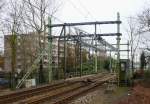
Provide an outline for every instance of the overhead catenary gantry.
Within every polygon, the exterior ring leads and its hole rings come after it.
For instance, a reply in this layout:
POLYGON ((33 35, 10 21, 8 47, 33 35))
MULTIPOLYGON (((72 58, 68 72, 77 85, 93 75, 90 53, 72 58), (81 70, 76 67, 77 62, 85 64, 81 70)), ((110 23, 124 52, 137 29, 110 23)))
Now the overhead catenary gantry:
MULTIPOLYGON (((67 53, 67 44, 65 44, 69 41, 75 41, 79 44, 81 49, 80 50, 80 59, 81 59, 81 50, 83 46, 92 48, 92 50, 95 50, 95 62, 97 62, 97 51, 101 51, 102 49, 101 45, 107 47, 106 51, 108 50, 112 51, 116 51, 117 53, 117 58, 119 62, 120 56, 120 52, 119 54, 120 46, 120 35, 121 37, 120 29, 120 25, 121 23, 119 13, 117 15, 117 20, 115 21, 104 21, 88 22, 70 23, 56 24, 52 24, 46 25, 50 28, 51 32, 53 27, 54 28, 61 28, 61 31, 59 35, 53 35, 52 32, 49 35, 48 38, 54 40, 52 39, 57 39, 58 41, 58 64, 57 73, 60 74, 64 73, 64 77, 65 79, 66 69, 67 68, 66 64, 68 60, 66 59, 67 53), (115 33, 97 33, 97 25, 106 25, 108 24, 116 24, 117 26, 117 32, 115 33), (102 36, 117 36, 116 41, 117 39, 117 47, 115 47, 109 43, 104 39, 103 40, 102 36), (91 33, 93 34, 80 30, 82 29, 77 29, 76 26, 93 26, 94 28, 94 33, 91 33), (63 63, 63 71, 58 71, 61 70, 59 66, 61 50, 60 52, 60 44, 62 44, 63 42, 63 52, 64 56, 63 63), (72 33, 70 32, 70 28, 74 28, 78 33, 72 33), (67 32, 67 28, 69 28, 69 32, 67 32), (87 39, 89 40, 86 40, 87 39)), ((97 72, 97 63, 95 63, 95 72, 97 72)), ((82 67, 82 61, 80 60, 80 64, 82 67)), ((81 67, 81 71, 82 73, 82 69, 81 67)))
MULTIPOLYGON (((48 54, 48 58, 49 62, 48 66, 49 76, 48 74, 49 79, 48 79, 50 83, 52 79, 52 72, 53 74, 52 67, 52 41, 55 39, 59 40, 58 41, 58 66, 57 71, 59 75, 64 74, 64 79, 66 76, 66 71, 67 65, 66 67, 67 59, 66 61, 67 51, 67 44, 65 44, 69 41, 74 41, 75 43, 75 45, 79 46, 79 52, 75 52, 76 53, 75 56, 77 57, 76 62, 80 62, 80 75, 82 75, 82 56, 81 51, 82 53, 82 47, 89 47, 89 51, 89 52, 95 50, 95 71, 97 74, 97 51, 102 51, 102 46, 108 47, 111 51, 117 51, 117 56, 118 70, 119 68, 120 50, 120 35, 121 37, 120 29, 120 25, 121 23, 119 13, 117 13, 117 21, 103 21, 89 22, 73 23, 55 24, 51 24, 51 20, 50 17, 48 21, 49 21, 48 25, 46 25, 48 28, 48 52, 47 49, 42 51, 42 53, 39 53, 37 58, 32 65, 30 69, 26 73, 23 77, 19 82, 16 88, 20 88, 21 86, 33 71, 37 69, 37 65, 47 52, 48 54), (117 24, 117 32, 115 33, 101 33, 103 34, 97 33, 97 25, 105 25, 107 24, 117 24), (117 36, 116 41, 117 39, 117 47, 115 47, 102 38, 102 36, 117 36), (90 26, 88 25, 94 26, 94 33, 91 34, 76 28, 74 27, 79 26, 90 26), (63 57, 63 61, 64 65, 62 73, 61 73, 60 65, 59 66, 61 51, 61 46, 62 44, 63 46, 63 52, 64 56, 63 57), (60 27, 62 28, 60 34, 57 36, 52 34, 52 28, 58 28, 56 27, 60 27), (72 27, 78 32, 76 34, 72 34, 70 31, 71 26, 72 27), (69 28, 69 34, 67 33, 67 29, 65 28, 69 28), (91 51, 90 49, 91 47, 92 49, 91 51), (59 44, 61 43, 61 45, 59 44)), ((106 51, 108 50, 106 49, 105 49, 106 51)), ((76 49, 74 50, 76 51, 76 49)))
MULTIPOLYGON (((97 34, 89 34, 81 32, 81 34, 79 35, 73 35, 59 36, 52 36, 52 39, 56 39, 59 38, 63 39, 64 38, 68 38, 69 41, 73 40, 73 42, 75 38, 76 39, 78 37, 82 38, 87 37, 91 37, 95 36, 96 40, 97 40, 104 45, 105 45, 111 48, 110 50, 113 51, 117 51, 117 47, 116 49, 113 45, 110 44, 100 36, 114 36, 121 35, 121 33, 111 33, 97 34)), ((89 44, 84 43, 86 42, 81 41, 81 44, 84 44, 88 46, 92 47, 94 47, 89 44)))

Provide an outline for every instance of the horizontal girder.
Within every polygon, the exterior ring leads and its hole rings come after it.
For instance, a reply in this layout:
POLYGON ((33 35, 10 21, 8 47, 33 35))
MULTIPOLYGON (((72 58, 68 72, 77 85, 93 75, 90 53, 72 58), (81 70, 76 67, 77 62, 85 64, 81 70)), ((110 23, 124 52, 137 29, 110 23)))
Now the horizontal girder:
MULTIPOLYGON (((53 24, 49 27, 56 27, 69 26, 75 26, 86 25, 90 25, 103 24, 121 24, 121 21, 97 21, 95 22, 88 22, 74 23, 69 23, 57 24, 53 24)), ((48 25, 47 25, 48 27, 50 26, 48 25)))

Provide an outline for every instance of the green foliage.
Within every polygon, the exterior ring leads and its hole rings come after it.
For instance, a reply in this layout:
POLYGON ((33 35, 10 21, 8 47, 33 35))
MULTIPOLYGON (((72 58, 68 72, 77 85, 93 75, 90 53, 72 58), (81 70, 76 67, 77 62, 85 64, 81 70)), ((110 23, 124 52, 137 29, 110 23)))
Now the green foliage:
POLYGON ((87 56, 88 52, 84 49, 83 48, 82 55, 82 60, 83 64, 85 62, 87 62, 87 56))
MULTIPOLYGON (((67 52, 66 58, 67 62, 66 60, 66 72, 67 74, 72 73, 80 73, 82 71, 82 73, 90 73, 88 74, 94 73, 95 69, 94 71, 95 67, 95 59, 94 55, 90 55, 90 57, 87 57, 89 53, 88 52, 86 49, 82 49, 81 55, 82 57, 82 64, 81 66, 80 63, 80 48, 78 44, 74 49, 70 44, 67 44, 67 48, 66 52, 67 50, 66 54, 67 52), (81 68, 82 65, 82 69, 81 68)), ((97 71, 100 72, 105 70, 109 71, 110 69, 110 59, 112 64, 111 65, 114 70, 116 67, 116 60, 115 60, 111 58, 102 57, 98 56, 97 59, 97 71)), ((58 74, 63 73, 64 73, 64 58, 62 58, 61 61, 63 63, 59 64, 62 67, 59 70, 58 74), (59 71, 62 69, 62 72, 59 71)), ((59 75, 57 76, 61 76, 63 75, 59 75)))
POLYGON ((143 69, 144 69, 144 68, 146 65, 146 61, 144 52, 142 52, 140 58, 140 68, 143 69))
MULTIPOLYGON (((97 62, 97 66, 98 72, 106 70, 109 71, 110 69, 110 65, 109 67, 110 63, 110 58, 104 59, 102 59, 98 58, 97 62)), ((92 59, 87 61, 83 63, 82 64, 82 71, 85 72, 85 71, 93 73, 94 72, 95 64, 94 66, 95 62, 95 61, 96 60, 92 59)), ((111 58, 112 64, 112 69, 115 69, 116 65, 114 64, 116 64, 116 60, 115 60, 111 58)), ((80 66, 78 64, 77 68, 79 72, 80 70, 80 66)))
POLYGON ((150 70, 145 70, 144 73, 144 78, 146 79, 150 79, 150 70))
POLYGON ((108 59, 104 60, 104 64, 103 68, 107 70, 110 70, 110 61, 111 60, 108 59))

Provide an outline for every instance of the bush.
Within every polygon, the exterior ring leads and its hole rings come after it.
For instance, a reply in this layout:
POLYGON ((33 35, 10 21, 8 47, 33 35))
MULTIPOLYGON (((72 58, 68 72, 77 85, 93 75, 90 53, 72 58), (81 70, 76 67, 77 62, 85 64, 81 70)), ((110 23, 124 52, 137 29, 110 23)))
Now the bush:
POLYGON ((145 79, 149 79, 150 77, 150 70, 145 70, 144 73, 144 77, 145 79))

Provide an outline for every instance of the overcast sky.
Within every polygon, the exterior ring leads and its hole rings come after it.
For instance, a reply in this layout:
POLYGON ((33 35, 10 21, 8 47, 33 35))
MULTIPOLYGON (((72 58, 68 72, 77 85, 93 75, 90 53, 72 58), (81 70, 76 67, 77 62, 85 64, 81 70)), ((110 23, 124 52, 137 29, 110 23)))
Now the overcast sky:
MULTIPOLYGON (((61 8, 58 13, 58 18, 59 18, 64 22, 77 22, 94 21, 103 21, 116 20, 116 15, 118 11, 120 14, 121 19, 122 23, 121 28, 121 33, 123 34, 122 38, 121 43, 123 43, 127 42, 128 38, 128 37, 124 29, 124 27, 126 23, 127 18, 131 16, 135 16, 141 12, 142 10, 148 6, 149 6, 150 0, 62 0, 64 1, 62 6, 59 8, 61 8)), ((114 32, 117 30, 115 29, 107 26, 103 28, 101 26, 101 31, 105 32, 109 30, 114 32)), ((112 43, 117 42, 113 40, 116 38, 108 38, 105 40, 107 40, 112 43)))
POLYGON ((116 20, 117 15, 116 17, 117 12, 119 12, 121 17, 122 24, 123 26, 126 21, 127 17, 134 16, 135 16, 142 11, 144 7, 148 6, 148 0, 62 0, 64 1, 62 6, 61 6, 59 11, 58 14, 58 18, 65 22, 76 22, 93 21, 103 21, 116 20))
POLYGON ((119 11, 122 17, 126 16, 135 15, 139 11, 146 5, 148 0, 64 0, 64 3, 60 11, 61 13, 61 18, 62 20, 72 22, 72 21, 77 22, 77 21, 94 20, 92 19, 98 20, 102 20, 115 19, 116 13, 119 11))
MULTIPOLYGON (((127 37, 123 28, 126 21, 127 17, 136 15, 140 12, 141 12, 144 7, 149 6, 149 4, 150 0, 60 0, 63 2, 59 9, 58 10, 56 17, 60 19, 63 22, 77 22, 94 21, 105 21, 116 20, 117 15, 116 15, 118 11, 120 13, 122 24, 121 29, 121 33, 123 33, 122 40, 123 43, 127 41, 128 37, 127 37)), ((100 27, 101 31, 101 32, 105 32, 109 30, 114 32, 117 30, 112 27, 100 27)), ((110 42, 114 40, 115 39, 109 38, 108 41, 110 42)))

